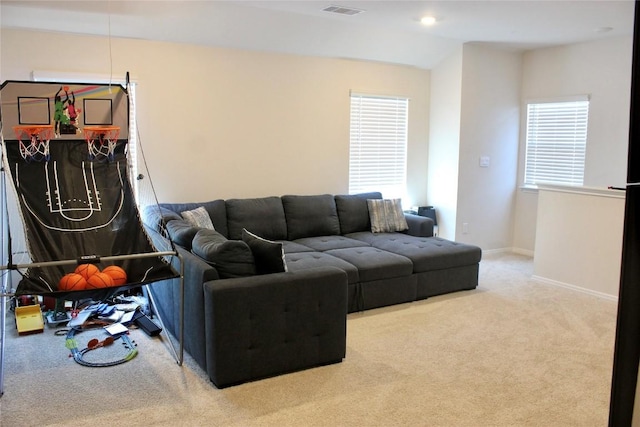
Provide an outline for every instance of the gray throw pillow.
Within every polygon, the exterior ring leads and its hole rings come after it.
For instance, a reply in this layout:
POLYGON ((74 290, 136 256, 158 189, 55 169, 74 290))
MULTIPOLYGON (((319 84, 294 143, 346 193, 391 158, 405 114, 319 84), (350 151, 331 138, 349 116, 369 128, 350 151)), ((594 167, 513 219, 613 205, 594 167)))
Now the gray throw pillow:
POLYGON ((401 206, 401 199, 369 199, 367 201, 371 224, 371 230, 373 233, 405 231, 409 228, 401 206))
POLYGON ((196 227, 214 230, 215 229, 208 212, 205 208, 201 206, 195 209, 188 211, 181 212, 181 216, 189 223, 193 226, 196 227))
POLYGON ((245 229, 242 230, 242 239, 250 248, 255 260, 256 270, 258 274, 267 274, 287 271, 284 255, 283 244, 264 239, 252 233, 245 229))
POLYGON ((238 240, 228 240, 219 233, 213 230, 205 229, 200 229, 193 238, 192 247, 192 252, 200 257, 216 268, 221 279, 222 278, 244 277, 255 275, 256 271, 253 255, 250 248, 245 242, 238 240))

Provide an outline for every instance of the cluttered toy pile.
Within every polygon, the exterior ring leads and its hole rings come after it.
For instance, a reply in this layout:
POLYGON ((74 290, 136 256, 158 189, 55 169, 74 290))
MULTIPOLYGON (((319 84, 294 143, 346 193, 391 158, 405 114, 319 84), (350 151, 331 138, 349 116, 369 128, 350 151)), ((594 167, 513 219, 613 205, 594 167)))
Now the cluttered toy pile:
POLYGON ((58 335, 66 335, 65 345, 70 351, 70 355, 78 364, 91 367, 105 367, 117 365, 132 360, 138 353, 137 345, 129 337, 130 328, 137 328, 152 336, 159 334, 163 330, 154 323, 145 313, 147 309, 146 298, 137 296, 119 296, 108 302, 101 302, 87 301, 78 305, 71 310, 71 317, 66 326, 54 333, 58 335), (83 340, 78 335, 88 331, 87 337, 83 340), (109 351, 94 352, 99 349, 111 349, 109 351), (123 346, 113 345, 119 341, 123 346), (86 341, 85 346, 79 343, 86 341))

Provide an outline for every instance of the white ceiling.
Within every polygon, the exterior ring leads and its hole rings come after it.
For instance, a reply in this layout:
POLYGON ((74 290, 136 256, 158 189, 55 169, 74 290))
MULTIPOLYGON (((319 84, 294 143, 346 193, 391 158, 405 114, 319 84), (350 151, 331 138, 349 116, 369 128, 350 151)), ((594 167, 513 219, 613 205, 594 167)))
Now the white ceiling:
POLYGON ((22 28, 73 33, 93 34, 208 45, 265 51, 366 60, 403 64, 431 69, 463 42, 491 43, 513 49, 527 49, 572 43, 633 34, 634 0, 499 0, 382 1, 303 0, 291 1, 192 1, 184 0, 162 1, 124 0, 98 1, 62 1, 0 0, 0 21, 3 28, 22 28), (321 10, 331 5, 360 9, 365 12, 352 16, 339 15, 321 10), (421 26, 418 19, 427 14, 435 16, 439 21, 432 27, 421 26))

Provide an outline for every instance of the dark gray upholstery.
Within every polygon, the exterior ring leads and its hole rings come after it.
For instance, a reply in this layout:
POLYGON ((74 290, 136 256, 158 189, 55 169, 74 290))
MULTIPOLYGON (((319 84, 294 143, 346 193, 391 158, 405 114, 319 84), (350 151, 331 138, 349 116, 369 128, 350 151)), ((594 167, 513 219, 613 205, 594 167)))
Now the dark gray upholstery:
POLYGON ((478 282, 479 264, 471 264, 473 265, 462 266, 440 270, 435 270, 414 274, 417 278, 417 299, 423 299, 433 296, 465 290, 476 289, 478 282))
MULTIPOLYGON (((185 261, 185 348, 203 368, 218 388, 269 376, 339 361, 344 357, 346 313, 408 302, 440 294, 475 288, 478 283, 478 268, 482 253, 478 247, 433 237, 433 219, 405 214, 409 230, 401 233, 372 233, 366 200, 382 198, 380 193, 345 195, 290 196, 216 201, 215 209, 206 203, 164 205, 148 223, 151 228, 157 229, 158 218, 175 219, 178 211, 204 206, 215 211, 218 219, 211 218, 215 228, 222 222, 221 211, 226 215, 226 233, 200 229, 191 240, 192 252, 178 248, 185 261), (214 257, 227 254, 227 266, 245 262, 255 268, 255 257, 246 243, 241 241, 243 227, 260 237, 282 244, 287 272, 224 279, 231 273, 214 257)), ((159 285, 159 311, 170 318, 167 327, 175 336, 178 324, 179 296, 173 286, 165 287, 159 285)), ((187 244, 191 230, 183 230, 179 221, 170 227, 175 241, 187 244)))
POLYGON ((434 222, 431 218, 415 215, 405 213, 405 219, 407 220, 408 230, 403 233, 418 237, 433 237, 434 222))
POLYGON ((295 241, 297 239, 308 237, 331 235, 340 235, 340 226, 335 203, 334 196, 326 194, 327 195, 307 196, 291 196, 293 195, 282 196, 282 202, 285 212, 288 235, 287 240, 295 241))
POLYGON ((360 233, 352 233, 348 237, 366 242, 375 247, 405 256, 413 262, 414 273, 477 264, 481 258, 481 249, 474 246, 451 241, 436 237, 421 238, 400 233, 380 233, 376 234, 364 232, 360 233))
POLYGON ((257 273, 253 254, 248 244, 241 240, 229 240, 216 231, 207 229, 201 229, 195 235, 192 242, 192 252, 216 268, 221 278, 228 278, 252 276, 257 273))
POLYGON ((195 227, 187 222, 186 220, 180 219, 174 219, 166 222, 166 228, 170 239, 179 245, 187 249, 191 249, 192 245, 192 241, 196 234, 200 229, 199 227, 195 227))
POLYGON ((206 316, 206 330, 211 331, 206 342, 207 370, 212 381, 217 387, 225 387, 247 381, 294 371, 310 367, 341 362, 345 355, 346 347, 346 319, 347 305, 346 274, 335 267, 258 276, 253 278, 210 281, 204 284, 206 316))
POLYGON ((332 235, 328 236, 310 237, 298 239, 294 242, 321 252, 333 249, 349 248, 369 246, 367 243, 353 239, 338 235, 332 235))
POLYGON ((285 253, 308 252, 314 252, 315 250, 307 246, 294 242, 284 240, 278 241, 283 244, 283 249, 285 253))
MULTIPOLYGON (((349 309, 351 312, 365 310, 397 304, 405 303, 417 300, 417 278, 415 274, 410 276, 399 277, 366 282, 357 283, 353 292, 353 300, 349 301, 350 306, 349 309)), ((349 291, 352 292, 351 286, 349 291)))
POLYGON ((287 240, 287 225, 281 199, 278 197, 266 197, 264 198, 240 199, 231 199, 226 201, 227 217, 227 222, 229 231, 228 238, 235 240, 241 240, 243 228, 266 239, 273 240, 287 240))
POLYGON ((365 282, 374 281, 376 280, 411 276, 413 272, 413 263, 406 257, 368 246, 355 248, 327 250, 325 254, 339 258, 357 267, 359 282, 365 282))
MULTIPOLYGON (((185 269, 184 274, 185 293, 184 298, 184 327, 185 331, 184 340, 184 348, 202 368, 206 370, 206 348, 207 334, 204 326, 205 322, 204 303, 202 284, 210 280, 218 280, 219 276, 217 270, 188 251, 178 246, 176 250, 182 257, 185 269)), ((156 303, 155 310, 159 313, 163 320, 165 328, 175 337, 179 338, 180 294, 179 278, 154 283, 149 287, 156 303)), ((176 257, 172 257, 172 264, 176 271, 180 271, 180 260, 176 257)), ((161 238, 159 234, 152 230, 147 230, 148 234, 155 240, 161 238)))
POLYGON ((243 229, 243 234, 242 239, 250 248, 255 262, 256 274, 266 274, 282 272, 286 272, 286 267, 284 263, 284 257, 283 244, 281 243, 263 239, 243 229))
POLYGON ((295 253, 285 254, 285 260, 289 271, 302 271, 310 268, 325 267, 335 267, 343 270, 347 275, 349 285, 350 284, 359 282, 359 276, 357 267, 343 260, 321 252, 299 252, 295 253))
POLYGON ((340 223, 340 230, 341 234, 345 234, 362 231, 371 231, 371 225, 367 202, 368 199, 382 199, 382 194, 379 192, 371 192, 369 193, 363 193, 352 195, 335 195, 335 201, 340 223))

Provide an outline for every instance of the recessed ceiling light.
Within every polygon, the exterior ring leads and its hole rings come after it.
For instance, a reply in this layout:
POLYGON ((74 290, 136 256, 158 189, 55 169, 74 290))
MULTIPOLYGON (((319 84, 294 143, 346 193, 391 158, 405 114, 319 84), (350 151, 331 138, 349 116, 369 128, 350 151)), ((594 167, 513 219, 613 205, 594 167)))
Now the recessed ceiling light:
POLYGON ((426 16, 420 19, 421 24, 428 26, 433 25, 436 23, 436 18, 432 16, 426 16))

